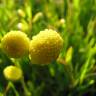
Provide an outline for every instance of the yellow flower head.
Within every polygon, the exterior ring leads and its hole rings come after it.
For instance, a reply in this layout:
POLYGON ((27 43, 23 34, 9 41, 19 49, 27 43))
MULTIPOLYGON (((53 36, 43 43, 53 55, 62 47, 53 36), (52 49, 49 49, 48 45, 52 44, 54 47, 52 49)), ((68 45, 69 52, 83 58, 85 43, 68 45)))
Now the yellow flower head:
POLYGON ((4 75, 7 80, 15 81, 19 80, 22 76, 22 70, 19 68, 15 66, 9 65, 11 66, 6 67, 3 72, 4 75))
POLYGON ((50 29, 49 30, 47 29, 43 30, 45 31, 40 31, 40 33, 33 37, 33 38, 30 45, 29 50, 30 56, 29 54, 32 63, 35 64, 47 64, 53 61, 54 60, 56 60, 58 56, 63 45, 63 40, 59 34, 55 31, 50 29))
POLYGON ((21 57, 26 53, 28 52, 29 48, 29 43, 30 41, 26 34, 20 31, 11 31, 9 32, 5 35, 1 41, 2 43, 2 48, 6 54, 8 54, 10 57, 15 58, 21 57))

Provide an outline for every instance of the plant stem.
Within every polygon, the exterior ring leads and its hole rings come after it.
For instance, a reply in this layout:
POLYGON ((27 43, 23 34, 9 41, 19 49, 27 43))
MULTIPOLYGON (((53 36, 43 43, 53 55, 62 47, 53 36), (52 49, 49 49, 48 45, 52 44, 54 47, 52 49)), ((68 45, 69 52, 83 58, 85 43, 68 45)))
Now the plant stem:
POLYGON ((20 96, 13 83, 11 82, 9 82, 9 84, 12 88, 16 96, 20 96))
POLYGON ((30 90, 28 90, 24 81, 24 77, 22 76, 21 80, 20 80, 23 88, 24 90, 25 96, 31 96, 31 92, 28 91, 30 90))
MULTIPOLYGON (((20 80, 21 83, 25 94, 25 96, 32 96, 31 93, 32 92, 29 92, 28 88, 27 88, 25 83, 24 80, 24 76, 22 76, 22 78, 20 80)), ((22 70, 18 60, 16 59, 12 59, 15 65, 16 66, 20 68, 22 70)))
POLYGON ((20 96, 15 87, 13 83, 9 81, 5 91, 3 96, 8 96, 6 95, 10 88, 12 88, 16 96, 20 96))
POLYGON ((9 81, 7 85, 4 93, 3 96, 6 96, 7 93, 10 88, 10 86, 9 81))

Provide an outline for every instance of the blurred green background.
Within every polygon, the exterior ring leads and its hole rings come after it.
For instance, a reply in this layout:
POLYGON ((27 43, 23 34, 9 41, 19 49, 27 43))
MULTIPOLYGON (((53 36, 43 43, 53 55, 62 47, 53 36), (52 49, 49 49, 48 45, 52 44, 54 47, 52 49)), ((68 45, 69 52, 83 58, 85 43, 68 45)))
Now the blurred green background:
MULTIPOLYGON (((31 96, 86 96, 96 96, 96 0, 0 0, 0 43, 2 38, 5 34, 11 30, 20 30, 24 32, 28 35, 30 39, 42 30, 47 29, 53 29, 60 33, 62 37, 64 40, 64 45, 59 57, 58 57, 57 61, 52 62, 51 64, 42 66, 38 65, 32 65, 29 60, 28 56, 26 56, 18 60, 21 66, 24 73, 24 77, 25 83, 30 93, 31 92, 31 96)), ((6 86, 7 86, 8 82, 3 76, 3 69, 7 66, 13 64, 12 60, 2 52, 1 48, 0 51, 0 96, 5 96, 4 93, 7 92, 6 96, 26 96, 23 89, 22 84, 19 82, 12 83, 12 87, 7 91, 6 86), (17 92, 18 94, 15 93, 17 92)))

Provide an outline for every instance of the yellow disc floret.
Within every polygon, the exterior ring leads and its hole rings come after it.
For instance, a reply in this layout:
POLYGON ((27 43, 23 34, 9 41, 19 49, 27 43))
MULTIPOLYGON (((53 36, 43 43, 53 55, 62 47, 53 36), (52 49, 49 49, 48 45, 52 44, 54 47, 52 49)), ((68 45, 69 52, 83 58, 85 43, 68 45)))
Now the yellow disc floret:
POLYGON ((9 32, 5 35, 1 41, 2 43, 2 48, 6 54, 7 54, 11 57, 14 58, 18 58, 22 56, 26 53, 28 52, 29 48, 29 41, 30 41, 26 34, 20 31, 11 31, 9 32))
POLYGON ((33 40, 32 38, 30 46, 29 49, 30 56, 29 54, 32 63, 35 64, 46 64, 51 62, 57 59, 58 56, 63 45, 63 40, 59 34, 55 31, 50 29, 49 30, 47 29, 43 30, 45 31, 40 31, 40 33, 33 37, 33 40))
POLYGON ((9 65, 11 66, 7 66, 4 70, 3 73, 6 79, 8 80, 15 81, 19 80, 22 76, 22 70, 19 68, 15 66, 9 65))

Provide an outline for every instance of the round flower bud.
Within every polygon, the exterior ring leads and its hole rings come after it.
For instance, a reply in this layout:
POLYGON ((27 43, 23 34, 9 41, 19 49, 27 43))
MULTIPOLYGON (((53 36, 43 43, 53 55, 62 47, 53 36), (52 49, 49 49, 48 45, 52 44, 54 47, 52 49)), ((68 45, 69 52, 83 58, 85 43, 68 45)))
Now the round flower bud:
POLYGON ((25 16, 25 14, 23 10, 22 9, 18 9, 17 11, 18 15, 24 18, 25 16))
POLYGON ((32 39, 30 44, 29 51, 30 55, 29 56, 31 60, 32 63, 35 64, 47 64, 57 59, 58 56, 63 45, 63 40, 59 34, 57 32, 50 29, 48 29, 50 30, 46 29, 43 31, 39 31, 41 32, 32 38, 34 39, 32 39))
POLYGON ((18 58, 23 56, 24 54, 25 56, 25 52, 26 54, 29 50, 29 45, 30 41, 26 34, 20 31, 11 31, 9 32, 3 37, 1 41, 2 43, 2 48, 6 54, 7 54, 11 57, 14 58, 18 58))
POLYGON ((15 81, 19 80, 22 76, 22 70, 19 68, 15 66, 9 65, 11 66, 7 66, 4 70, 3 73, 6 79, 8 80, 15 81))

